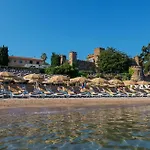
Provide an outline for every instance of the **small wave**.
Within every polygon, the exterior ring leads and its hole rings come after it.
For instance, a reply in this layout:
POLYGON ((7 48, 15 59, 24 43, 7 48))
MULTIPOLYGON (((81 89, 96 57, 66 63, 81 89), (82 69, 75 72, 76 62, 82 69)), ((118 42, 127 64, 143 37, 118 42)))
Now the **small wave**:
POLYGON ((38 115, 43 114, 55 114, 61 112, 59 111, 46 111, 42 112, 33 112, 32 114, 38 115))

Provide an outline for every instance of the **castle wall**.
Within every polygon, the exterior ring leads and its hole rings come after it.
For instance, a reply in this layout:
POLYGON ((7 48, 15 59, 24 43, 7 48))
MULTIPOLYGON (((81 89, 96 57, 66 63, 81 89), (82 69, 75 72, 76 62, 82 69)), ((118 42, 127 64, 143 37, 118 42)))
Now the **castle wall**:
POLYGON ((95 69, 95 63, 87 61, 81 60, 77 60, 77 65, 79 69, 79 70, 90 71, 94 71, 95 69))
POLYGON ((90 71, 95 71, 97 63, 97 61, 98 57, 103 50, 105 50, 104 48, 98 47, 100 48, 95 48, 94 50, 94 54, 90 54, 87 56, 87 60, 77 60, 77 53, 72 51, 72 52, 69 53, 69 61, 68 61, 71 66, 73 63, 77 64, 77 65, 79 69, 79 70, 90 71))

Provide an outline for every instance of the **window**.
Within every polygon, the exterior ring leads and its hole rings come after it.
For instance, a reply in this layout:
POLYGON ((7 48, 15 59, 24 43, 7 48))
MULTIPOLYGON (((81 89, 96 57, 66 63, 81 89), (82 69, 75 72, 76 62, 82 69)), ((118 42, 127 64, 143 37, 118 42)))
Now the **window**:
POLYGON ((28 62, 31 64, 33 64, 33 61, 31 60, 28 62))
POLYGON ((38 60, 36 63, 37 64, 39 64, 38 60))
POLYGON ((19 60, 19 63, 23 63, 23 61, 21 60, 19 60))
POLYGON ((14 60, 14 64, 16 61, 17 60, 14 60))

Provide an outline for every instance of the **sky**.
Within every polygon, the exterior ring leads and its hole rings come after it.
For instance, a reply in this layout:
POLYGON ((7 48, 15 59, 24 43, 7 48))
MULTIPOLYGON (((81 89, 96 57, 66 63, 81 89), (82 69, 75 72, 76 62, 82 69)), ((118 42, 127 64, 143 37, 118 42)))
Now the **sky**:
POLYGON ((47 54, 48 58, 47 62, 49 62, 52 51, 59 54, 65 54, 68 58, 69 51, 76 51, 79 59, 86 59, 87 54, 92 54, 95 47, 113 47, 128 54, 128 55, 132 57, 139 54, 143 45, 147 45, 150 41, 150 10, 149 8, 150 4, 150 0, 137 0, 139 1, 131 0, 0 0, 0 46, 4 45, 9 47, 9 55, 24 56, 31 57, 35 57, 39 58, 44 51, 47 54))

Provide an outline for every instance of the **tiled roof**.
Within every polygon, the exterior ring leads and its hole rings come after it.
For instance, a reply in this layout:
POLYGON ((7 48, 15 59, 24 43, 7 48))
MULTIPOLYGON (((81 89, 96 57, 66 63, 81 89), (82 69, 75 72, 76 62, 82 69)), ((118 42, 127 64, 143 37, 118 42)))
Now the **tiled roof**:
POLYGON ((25 57, 15 56, 9 56, 10 59, 16 59, 27 60, 31 60, 40 61, 44 61, 42 59, 36 58, 25 57))

